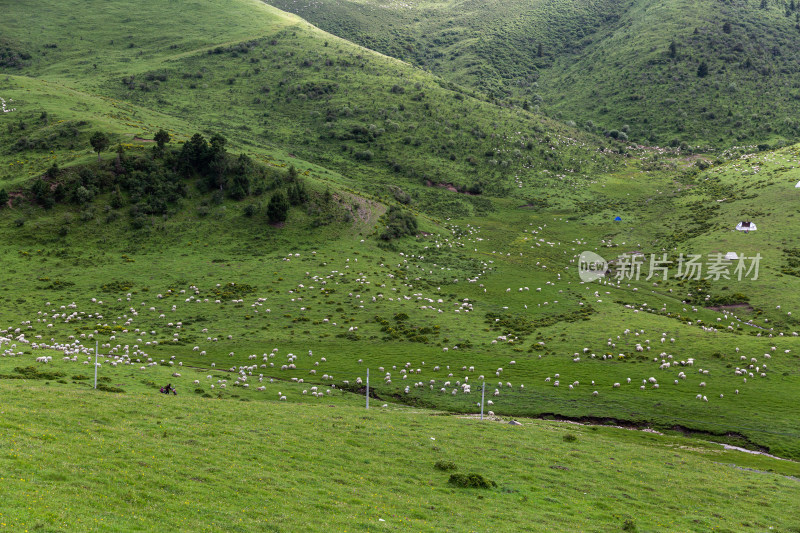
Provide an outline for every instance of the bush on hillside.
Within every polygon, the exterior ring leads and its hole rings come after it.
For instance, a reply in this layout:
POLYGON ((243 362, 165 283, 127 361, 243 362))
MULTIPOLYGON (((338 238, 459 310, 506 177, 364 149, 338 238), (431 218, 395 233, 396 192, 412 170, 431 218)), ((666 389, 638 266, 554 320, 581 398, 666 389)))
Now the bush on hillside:
POLYGON ((482 488, 486 489, 498 486, 497 483, 484 477, 483 475, 475 473, 466 474, 454 473, 449 478, 448 483, 463 488, 482 488))
POLYGON ((439 470, 444 471, 449 471, 457 469, 457 465, 451 461, 447 461, 439 460, 435 462, 434 467, 439 470))
POLYGON ((416 234, 418 225, 416 219, 413 214, 403 210, 396 206, 391 206, 386 215, 387 221, 386 227, 380 235, 381 239, 387 241, 403 236, 416 234))
POLYGON ((282 191, 278 191, 271 197, 267 207, 267 215, 269 220, 272 224, 283 222, 287 219, 289 207, 289 203, 287 197, 282 191))

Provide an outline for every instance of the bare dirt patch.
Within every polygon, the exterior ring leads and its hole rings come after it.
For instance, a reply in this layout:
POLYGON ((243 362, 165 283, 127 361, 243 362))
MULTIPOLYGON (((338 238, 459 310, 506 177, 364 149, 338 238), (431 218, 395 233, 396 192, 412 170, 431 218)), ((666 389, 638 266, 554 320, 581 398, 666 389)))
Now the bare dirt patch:
POLYGON ((446 189, 449 191, 467 195, 472 196, 479 196, 466 190, 459 190, 454 184, 447 182, 434 183, 429 180, 425 180, 425 185, 429 187, 437 187, 446 189))

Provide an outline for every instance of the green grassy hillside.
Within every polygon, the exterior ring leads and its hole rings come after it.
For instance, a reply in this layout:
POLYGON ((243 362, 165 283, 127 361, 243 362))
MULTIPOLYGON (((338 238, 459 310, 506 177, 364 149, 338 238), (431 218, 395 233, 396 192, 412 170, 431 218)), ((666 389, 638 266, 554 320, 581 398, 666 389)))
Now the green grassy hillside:
MULTIPOLYGON (((514 186, 514 176, 529 169, 576 172, 583 176, 613 168, 614 160, 597 152, 607 144, 594 137, 529 112, 504 108, 469 96, 455 86, 401 62, 367 50, 327 34, 290 15, 258 2, 228 1, 192 13, 197 20, 189 33, 147 23, 152 18, 168 19, 179 6, 160 2, 141 2, 128 17, 116 16, 113 10, 97 10, 83 2, 52 2, 44 13, 68 11, 87 23, 66 36, 46 23, 36 35, 25 31, 40 17, 20 7, 10 9, 7 35, 31 53, 31 60, 14 72, 124 103, 115 117, 129 129, 137 125, 142 137, 149 138, 161 127, 171 126, 138 114, 138 109, 152 109, 189 124, 193 131, 221 132, 237 144, 262 154, 283 151, 348 175, 373 192, 387 194, 390 186, 406 184, 452 184, 459 188, 500 192, 514 186), (239 17, 250 17, 250 24, 239 24, 239 17), (136 18, 136 9, 148 15, 136 18)), ((10 97, 21 96, 10 86, 0 86, 10 97)), ((40 111, 18 106, 17 113, 40 111)))
POLYGON ((5 101, 0 138, 0 248, 0 384, 12 396, 5 410, 9 454, 0 458, 12 495, 0 518, 13 528, 65 529, 101 518, 113 529, 150 529, 166 515, 185 516, 181 529, 382 529, 523 529, 533 516, 542 529, 619 529, 796 528, 788 511, 793 480, 727 466, 797 475, 796 463, 719 450, 712 440, 796 460, 800 457, 800 415, 795 392, 800 384, 800 264, 791 207, 800 173, 798 145, 771 151, 744 146, 710 157, 688 156, 679 148, 642 148, 584 131, 484 95, 319 30, 297 17, 250 0, 145 2, 135 3, 44 2, 40 12, 7 5, 2 24, 0 95, 5 101), (577 261, 585 250, 619 261, 618 256, 736 253, 746 258, 761 254, 759 276, 737 280, 733 261, 718 279, 680 280, 675 262, 666 278, 612 279, 583 283, 577 261), (483 494, 453 489, 431 465, 439 459, 456 461, 462 473, 482 473, 499 485, 483 494), (85 424, 108 431, 97 445, 110 474, 52 461, 84 461, 85 424), (515 428, 431 414, 476 414, 485 382, 487 410, 499 416, 547 419, 515 428), (657 430, 666 436, 576 427, 578 441, 565 442, 563 419, 657 430), (102 396, 87 389, 96 342, 101 353, 102 396), (40 513, 25 513, 28 495, 55 494, 40 513), (93 515, 92 499, 114 497, 121 509, 93 515), (374 414, 358 412, 369 372, 374 414), (178 386, 178 397, 155 396, 167 380, 178 386), (93 497, 69 506, 75 485, 93 497), (109 142, 96 153, 89 141, 100 131, 109 142), (732 230, 743 219, 759 225, 749 234, 732 230), (85 20, 65 36, 59 20, 85 20), (381 469, 367 475, 354 455, 381 469), (690 513, 675 502, 678 494, 694 503, 690 513), (179 469, 178 481, 168 480, 168 463, 179 469), (47 464, 39 478, 28 474, 35 464, 47 464), (177 13, 192 24, 164 23, 177 13), (53 410, 30 407, 33 397, 53 410), (680 480, 661 492, 666 477, 680 480), (495 509, 511 509, 503 523, 495 509), (453 447, 442 446, 440 427, 453 447), (777 496, 764 507, 762 494, 777 496))
POLYGON ((336 2, 293 2, 274 0, 269 3, 298 14, 326 30, 369 47, 409 61, 456 82, 521 106, 538 106, 544 113, 581 125, 591 131, 619 132, 641 144, 668 143, 723 147, 735 143, 762 143, 797 138, 800 119, 797 113, 798 34, 800 10, 788 2, 690 2, 679 0, 658 3, 652 0, 580 2, 556 1, 519 2, 515 0, 492 2, 449 1, 407 4, 359 0, 336 2))
MULTIPOLYGON (((5 497, 0 522, 4 528, 23 531, 106 530, 144 531, 168 527, 176 531, 322 531, 409 531, 518 530, 686 531, 762 529, 791 532, 798 527, 797 464, 746 454, 689 439, 615 429, 522 420, 522 426, 441 416, 390 407, 355 408, 336 395, 304 405, 277 401, 279 391, 291 396, 296 387, 269 385, 271 401, 250 401, 249 395, 227 400, 206 400, 180 388, 178 396, 165 397, 144 384, 120 394, 92 390, 85 379, 86 370, 55 363, 41 370, 55 375, 27 374, 27 379, 2 381, 5 392, 2 421, 4 453, 0 459, 5 497), (481 474, 497 485, 491 489, 461 488, 448 482, 452 474, 481 474)), ((103 367, 100 373, 114 382, 125 381, 124 372, 103 367)), ((26 361, 0 357, 0 373, 13 373, 11 367, 26 361)), ((166 369, 155 380, 175 382, 166 369)))
POLYGON ((629 175, 608 176, 592 186, 594 202, 575 200, 583 211, 565 216, 556 208, 520 208, 516 200, 494 199, 495 211, 455 222, 419 217, 424 233, 387 243, 381 240, 380 203, 341 191, 322 204, 326 181, 311 174, 303 178, 314 196, 308 208, 291 208, 285 227, 268 225, 260 196, 237 200, 193 188, 163 215, 148 213, 145 201, 132 205, 133 193, 122 192, 123 205, 114 207, 113 193, 100 191, 91 202, 58 204, 49 210, 27 202, 2 211, 2 223, 14 242, 6 245, 3 262, 8 276, 1 319, 30 342, 101 341, 104 353, 145 352, 131 359, 172 358, 191 366, 229 368, 257 362, 271 378, 356 389, 370 367, 377 398, 461 412, 476 412, 478 382, 486 380, 494 411, 505 415, 587 417, 619 419, 666 429, 678 426, 742 445, 797 457, 797 408, 791 392, 797 387, 796 284, 785 226, 792 213, 762 211, 789 187, 788 178, 797 168, 789 151, 760 156, 766 182, 742 192, 728 180, 740 163, 730 163, 696 175, 653 172, 635 188, 629 175), (608 259, 629 251, 709 254, 734 250, 743 256, 764 255, 758 279, 737 281, 730 264, 726 279, 689 284, 673 278, 660 282, 640 281, 583 285, 575 272, 575 256, 585 249, 596 250, 608 259), (748 236, 730 229, 746 213, 762 228, 748 236), (694 218, 697 203, 718 203, 708 196, 724 193, 722 206, 694 218), (321 226, 316 211, 321 205, 345 215, 321 226), (611 221, 616 212, 626 217, 620 224, 611 221), (262 204, 248 217, 248 206, 262 204))

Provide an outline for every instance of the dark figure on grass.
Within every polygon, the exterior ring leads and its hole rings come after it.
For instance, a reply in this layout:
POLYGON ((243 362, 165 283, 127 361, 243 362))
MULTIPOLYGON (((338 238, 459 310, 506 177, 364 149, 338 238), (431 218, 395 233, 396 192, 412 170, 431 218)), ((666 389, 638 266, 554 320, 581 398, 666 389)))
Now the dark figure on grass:
POLYGON ((160 388, 160 392, 168 395, 168 394, 172 393, 173 395, 177 395, 177 393, 176 389, 171 386, 171 384, 169 384, 165 387, 160 388))

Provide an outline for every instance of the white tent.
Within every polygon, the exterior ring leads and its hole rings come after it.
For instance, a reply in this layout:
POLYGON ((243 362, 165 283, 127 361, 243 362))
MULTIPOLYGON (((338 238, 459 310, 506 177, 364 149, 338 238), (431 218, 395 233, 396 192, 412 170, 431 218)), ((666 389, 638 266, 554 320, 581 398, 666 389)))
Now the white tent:
POLYGON ((755 224, 751 222, 747 221, 741 221, 736 227, 735 229, 741 231, 756 231, 757 229, 755 224))
POLYGON ((795 187, 796 188, 800 188, 800 182, 798 182, 795 187))
POLYGON ((739 257, 736 252, 729 252, 724 256, 725 260, 737 260, 740 258, 739 257))

